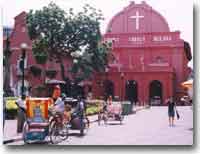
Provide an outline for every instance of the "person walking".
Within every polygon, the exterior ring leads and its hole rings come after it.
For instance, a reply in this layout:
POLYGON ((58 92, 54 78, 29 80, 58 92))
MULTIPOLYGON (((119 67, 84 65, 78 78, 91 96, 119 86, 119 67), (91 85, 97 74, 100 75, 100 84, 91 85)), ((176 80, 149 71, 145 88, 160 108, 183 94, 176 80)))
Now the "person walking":
POLYGON ((25 95, 21 95, 23 96, 17 100, 16 103, 18 107, 17 123, 17 133, 21 133, 23 129, 24 122, 25 122, 26 115, 25 111, 26 113, 26 107, 25 102, 26 96, 25 95))
POLYGON ((4 129, 5 124, 6 114, 5 116, 6 112, 6 100, 4 95, 3 98, 3 131, 4 129))
POLYGON ((76 111, 79 117, 80 121, 80 128, 81 136, 85 135, 84 134, 84 118, 86 110, 86 105, 84 99, 80 96, 78 96, 78 103, 76 109, 76 111))
POLYGON ((176 105, 175 102, 174 102, 172 97, 170 97, 167 101, 168 106, 168 110, 169 124, 170 128, 172 126, 173 128, 174 124, 175 110, 176 105))

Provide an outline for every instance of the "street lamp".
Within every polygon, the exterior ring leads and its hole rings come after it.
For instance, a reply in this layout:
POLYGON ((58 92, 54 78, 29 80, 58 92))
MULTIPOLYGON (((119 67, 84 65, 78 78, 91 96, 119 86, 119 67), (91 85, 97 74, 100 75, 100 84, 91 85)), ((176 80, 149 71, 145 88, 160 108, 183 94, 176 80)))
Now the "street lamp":
POLYGON ((22 71, 22 85, 21 89, 22 87, 21 91, 21 95, 24 100, 25 93, 23 92, 25 92, 24 81, 24 76, 25 72, 24 69, 26 68, 24 68, 26 53, 27 47, 28 47, 26 43, 22 43, 20 46, 22 53, 20 64, 20 68, 22 71))
POLYGON ((122 71, 120 75, 121 79, 121 103, 123 100, 123 85, 124 73, 122 71))

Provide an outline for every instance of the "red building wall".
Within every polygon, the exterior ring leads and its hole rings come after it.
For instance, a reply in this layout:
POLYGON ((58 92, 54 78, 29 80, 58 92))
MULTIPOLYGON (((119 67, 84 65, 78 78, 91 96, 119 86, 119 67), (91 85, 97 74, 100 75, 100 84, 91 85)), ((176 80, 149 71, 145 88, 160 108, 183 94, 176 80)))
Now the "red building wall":
POLYGON ((93 87, 95 96, 105 96, 105 86, 100 81, 107 79, 113 82, 114 86, 114 96, 118 96, 122 99, 128 99, 124 96, 126 92, 125 87, 126 82, 130 80, 135 80, 138 86, 137 91, 139 104, 147 103, 150 99, 150 94, 149 87, 151 82, 155 80, 159 81, 162 86, 162 98, 163 104, 166 99, 171 96, 178 97, 185 94, 185 90, 181 88, 180 83, 187 79, 188 75, 187 71, 188 69, 187 64, 189 60, 186 56, 184 46, 184 40, 180 39, 180 31, 170 32, 168 24, 164 18, 150 6, 144 2, 138 4, 132 3, 112 18, 112 19, 108 25, 107 30, 104 36, 104 41, 112 41, 113 45, 113 54, 117 57, 115 61, 110 63, 109 71, 105 74, 99 74, 94 77, 93 87), (139 16, 139 19, 135 19, 135 16, 139 16), (123 73, 123 78, 120 77, 123 73))
MULTIPOLYGON (((18 60, 21 56, 21 51, 20 47, 22 43, 26 43, 28 45, 28 49, 26 51, 27 62, 27 66, 25 72, 25 77, 26 81, 28 84, 28 86, 33 88, 43 83, 45 79, 41 77, 36 77, 32 75, 29 71, 30 70, 29 68, 33 65, 37 66, 41 68, 45 68, 45 70, 52 69, 58 70, 55 78, 59 80, 63 80, 62 79, 60 71, 60 64, 58 63, 48 61, 45 65, 41 65, 37 64, 34 57, 33 58, 32 47, 32 42, 29 37, 26 25, 26 14, 27 13, 23 12, 16 16, 15 19, 15 24, 12 32, 10 38, 10 44, 12 52, 11 61, 11 70, 12 82, 11 86, 14 91, 15 89, 15 94, 18 95, 20 94, 19 89, 17 88, 21 79, 20 73, 18 73, 19 69, 17 62, 18 60)), ((67 74, 67 69, 71 67, 72 61, 69 57, 64 59, 64 64, 66 72, 66 76, 70 76, 71 75, 67 74)))

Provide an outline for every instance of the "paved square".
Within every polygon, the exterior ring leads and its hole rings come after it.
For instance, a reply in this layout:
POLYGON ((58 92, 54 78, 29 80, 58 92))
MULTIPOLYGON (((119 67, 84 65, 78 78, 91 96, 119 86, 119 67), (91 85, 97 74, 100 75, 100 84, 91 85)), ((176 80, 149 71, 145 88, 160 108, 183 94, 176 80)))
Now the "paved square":
MULTIPOLYGON (((103 124, 99 126, 96 122, 91 124, 91 126, 87 134, 83 137, 79 137, 75 135, 69 136, 68 140, 62 142, 60 145, 193 145, 193 130, 192 132, 193 125, 193 112, 191 106, 183 106, 177 108, 180 114, 181 118, 175 121, 175 127, 169 127, 168 122, 167 107, 163 106, 158 107, 152 107, 149 109, 144 109, 139 111, 135 114, 130 115, 125 117, 123 124, 124 125, 120 125, 118 121, 111 122, 111 120, 107 126, 103 124)), ((23 141, 13 142, 12 144, 23 144, 23 141)), ((80 133, 77 131, 69 131, 73 134, 80 133)))

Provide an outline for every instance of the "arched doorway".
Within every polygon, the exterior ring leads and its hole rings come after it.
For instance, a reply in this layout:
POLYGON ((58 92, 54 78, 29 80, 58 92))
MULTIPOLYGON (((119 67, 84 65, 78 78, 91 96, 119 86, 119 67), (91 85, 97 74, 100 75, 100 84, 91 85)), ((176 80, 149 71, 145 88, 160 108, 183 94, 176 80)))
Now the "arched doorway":
POLYGON ((154 81, 150 82, 149 89, 149 99, 150 105, 161 105, 162 103, 163 87, 161 82, 157 80, 152 80, 154 81))
POLYGON ((105 80, 104 83, 104 96, 106 100, 107 100, 107 98, 111 95, 114 99, 114 83, 110 80, 105 80))
POLYGON ((132 102, 132 103, 135 102, 135 104, 138 100, 138 86, 137 81, 133 80, 128 80, 126 83, 126 88, 125 92, 126 90, 125 95, 126 99, 132 102))

